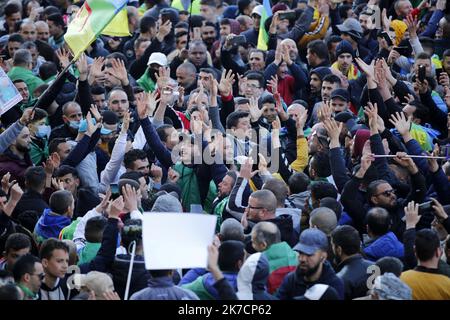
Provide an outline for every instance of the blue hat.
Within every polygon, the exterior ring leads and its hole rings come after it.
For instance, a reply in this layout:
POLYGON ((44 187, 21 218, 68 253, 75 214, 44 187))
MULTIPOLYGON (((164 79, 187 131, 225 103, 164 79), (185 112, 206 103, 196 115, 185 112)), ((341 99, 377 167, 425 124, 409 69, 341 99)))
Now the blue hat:
POLYGON ((323 80, 323 78, 327 75, 332 73, 329 67, 318 67, 310 71, 310 74, 314 74, 313 73, 317 75, 322 82, 323 80))
POLYGON ((328 251, 328 240, 326 234, 322 231, 315 228, 311 228, 306 230, 301 233, 299 242, 292 250, 298 251, 307 255, 312 255, 319 250, 328 251))
POLYGON ((336 50, 336 57, 340 57, 339 56, 344 53, 348 53, 354 56, 354 51, 352 45, 347 40, 343 40, 337 45, 336 50))

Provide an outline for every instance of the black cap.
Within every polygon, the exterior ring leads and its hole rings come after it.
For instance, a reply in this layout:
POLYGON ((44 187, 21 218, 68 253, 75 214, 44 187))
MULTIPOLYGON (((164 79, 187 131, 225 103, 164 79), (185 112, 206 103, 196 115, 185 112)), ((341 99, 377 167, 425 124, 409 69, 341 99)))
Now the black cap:
POLYGON ((340 89, 335 89, 331 94, 331 99, 338 98, 339 98, 348 102, 350 101, 350 99, 348 91, 344 89, 338 88, 340 89))

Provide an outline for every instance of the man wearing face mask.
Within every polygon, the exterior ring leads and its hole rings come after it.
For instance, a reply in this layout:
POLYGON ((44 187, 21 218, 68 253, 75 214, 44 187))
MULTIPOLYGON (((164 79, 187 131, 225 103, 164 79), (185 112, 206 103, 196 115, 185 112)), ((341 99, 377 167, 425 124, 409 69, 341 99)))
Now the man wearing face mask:
POLYGON ((48 115, 46 111, 39 108, 35 108, 34 116, 30 123, 28 124, 28 128, 30 132, 31 141, 30 150, 30 154, 32 162, 36 165, 40 165, 45 161, 48 156, 48 137, 50 136, 51 128, 47 123, 47 117, 48 115))
POLYGON ((52 130, 50 135, 49 142, 55 138, 69 138, 74 141, 78 134, 78 130, 82 119, 83 119, 83 114, 80 106, 77 102, 70 101, 63 105, 62 110, 64 124, 57 127, 52 130))

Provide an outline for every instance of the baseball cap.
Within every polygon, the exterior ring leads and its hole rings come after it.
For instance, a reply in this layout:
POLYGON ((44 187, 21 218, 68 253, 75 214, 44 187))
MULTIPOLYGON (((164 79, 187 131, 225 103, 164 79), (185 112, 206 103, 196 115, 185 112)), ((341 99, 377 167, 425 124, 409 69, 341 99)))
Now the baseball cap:
POLYGON ((328 240, 326 234, 322 231, 315 228, 311 228, 306 230, 301 233, 299 242, 293 249, 293 250, 301 252, 307 255, 312 255, 319 250, 328 251, 328 240))
POLYGON ((258 14, 261 18, 263 14, 263 7, 264 9, 263 5, 259 5, 255 6, 251 14, 251 15, 256 14, 258 14))
POLYGON ((363 31, 363 30, 358 20, 357 20, 353 18, 349 18, 344 21, 344 23, 336 26, 339 30, 341 32, 346 33, 354 37, 359 39, 362 37, 363 31))
POLYGON ((350 100, 348 91, 344 89, 340 88, 336 89, 331 93, 331 99, 338 98, 339 98, 348 102, 350 100))
POLYGON ((152 53, 149 59, 147 64, 148 66, 155 63, 161 66, 167 66, 167 58, 163 53, 157 52, 153 52, 155 53, 152 53))

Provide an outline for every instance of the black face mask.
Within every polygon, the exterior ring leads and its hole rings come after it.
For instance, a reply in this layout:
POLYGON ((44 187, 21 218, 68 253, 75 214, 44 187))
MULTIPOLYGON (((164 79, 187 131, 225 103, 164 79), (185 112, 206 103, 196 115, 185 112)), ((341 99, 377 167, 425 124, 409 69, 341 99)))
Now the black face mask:
POLYGON ((148 70, 148 74, 152 81, 156 83, 157 79, 156 80, 156 75, 158 72, 158 70, 156 70, 149 68, 148 70))

